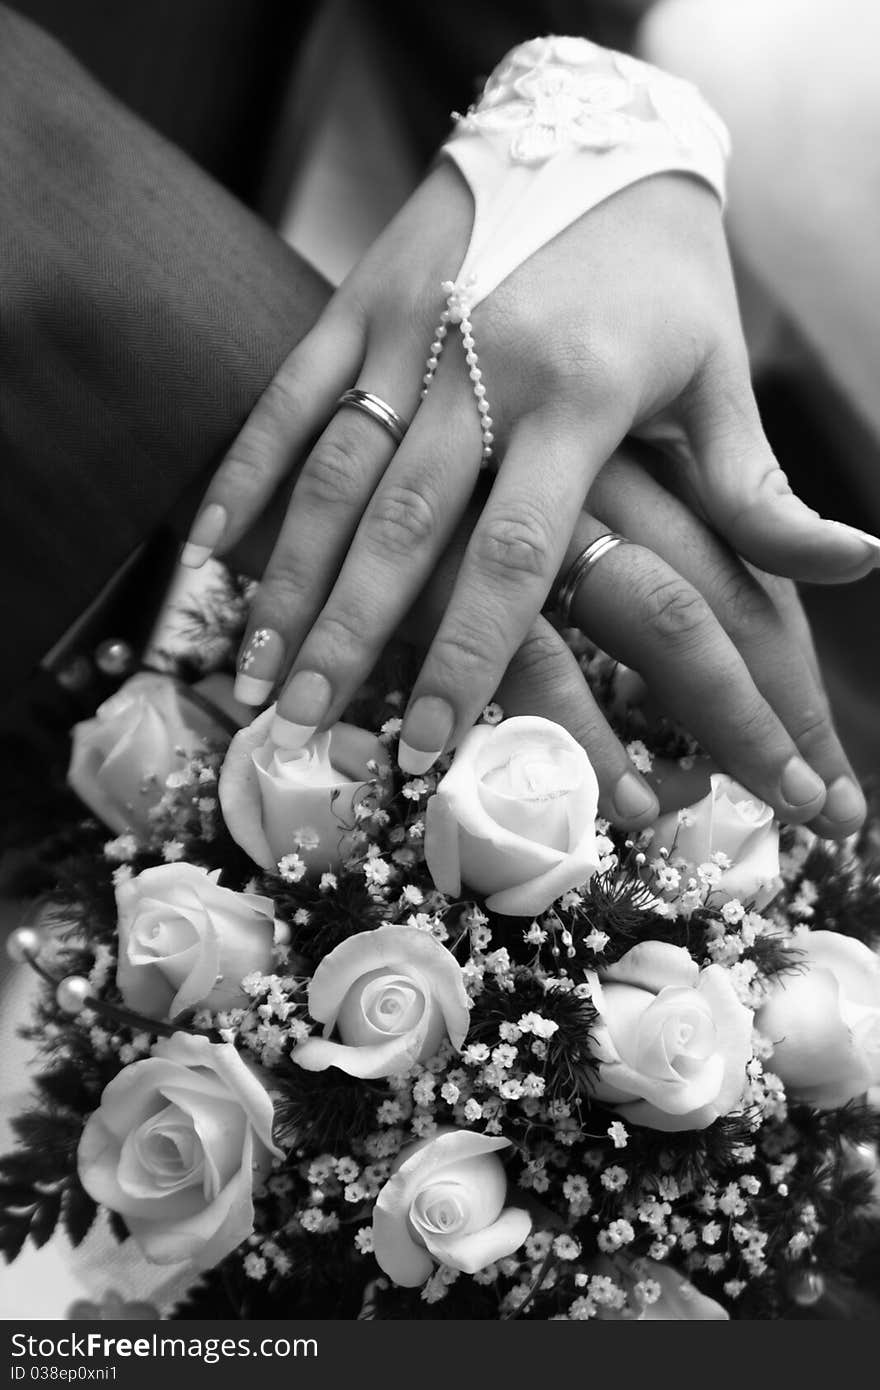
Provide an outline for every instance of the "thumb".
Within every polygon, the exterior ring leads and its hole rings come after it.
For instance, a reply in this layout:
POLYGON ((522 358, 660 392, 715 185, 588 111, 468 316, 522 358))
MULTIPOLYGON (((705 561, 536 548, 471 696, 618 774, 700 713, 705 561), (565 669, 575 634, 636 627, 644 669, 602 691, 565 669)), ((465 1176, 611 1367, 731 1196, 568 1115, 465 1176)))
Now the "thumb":
POLYGON ((686 407, 685 423, 694 457, 691 482, 708 519, 744 559, 774 574, 814 583, 843 583, 859 579, 880 564, 880 539, 822 516, 806 505, 793 491, 766 438, 745 368, 724 366, 713 360, 686 407))

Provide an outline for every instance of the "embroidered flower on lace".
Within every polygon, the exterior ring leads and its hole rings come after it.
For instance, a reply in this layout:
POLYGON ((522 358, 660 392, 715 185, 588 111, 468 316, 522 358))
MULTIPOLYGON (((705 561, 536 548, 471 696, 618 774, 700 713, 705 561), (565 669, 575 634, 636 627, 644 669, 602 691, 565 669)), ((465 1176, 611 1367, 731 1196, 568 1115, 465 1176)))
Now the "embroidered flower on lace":
POLYGON ((478 106, 459 119, 460 129, 478 132, 513 132, 510 148, 510 158, 518 163, 541 164, 561 151, 571 147, 607 149, 630 138, 635 124, 634 118, 622 110, 632 99, 631 83, 619 76, 594 72, 582 73, 560 66, 549 64, 532 69, 508 82, 492 83, 478 106))
POLYGON ((609 149, 637 136, 655 117, 684 149, 700 145, 708 128, 726 156, 730 151, 728 129, 692 83, 671 76, 632 56, 613 52, 613 71, 598 71, 596 62, 607 62, 608 52, 583 39, 553 37, 534 40, 519 46, 489 80, 479 102, 464 115, 454 114, 460 131, 511 133, 510 157, 515 163, 540 164, 566 148, 609 149), (635 102, 644 104, 638 116, 623 109, 635 102))
POLYGON ((651 109, 682 147, 690 148, 699 143, 707 129, 713 134, 726 158, 730 153, 730 137, 726 126, 714 110, 703 98, 698 88, 686 80, 671 76, 642 61, 627 54, 614 53, 614 65, 617 73, 635 87, 642 87, 646 89, 651 109))

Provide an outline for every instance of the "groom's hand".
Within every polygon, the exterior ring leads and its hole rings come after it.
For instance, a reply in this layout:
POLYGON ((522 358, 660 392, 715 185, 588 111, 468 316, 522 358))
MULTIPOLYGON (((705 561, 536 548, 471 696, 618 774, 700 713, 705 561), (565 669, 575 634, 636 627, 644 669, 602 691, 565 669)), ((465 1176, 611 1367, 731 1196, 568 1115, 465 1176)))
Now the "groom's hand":
MULTIPOLYGON (((651 698, 697 737, 716 763, 773 807, 785 821, 809 821, 819 835, 840 839, 856 830, 866 814, 863 796, 835 732, 805 618, 792 584, 752 572, 651 475, 649 455, 625 448, 603 470, 588 499, 595 515, 580 513, 567 559, 611 526, 635 542, 608 554, 574 595, 572 620, 609 653, 641 671, 649 683, 651 698), (807 797, 798 802, 785 792, 794 762, 807 782, 807 797)), ((536 713, 562 724, 587 749, 601 786, 601 812, 616 824, 638 829, 656 818, 658 797, 664 810, 687 789, 653 785, 638 772, 593 697, 569 647, 548 620, 538 616, 515 653, 495 695, 507 714, 536 713)), ((401 627, 401 634, 421 651, 427 648, 445 611, 463 553, 481 510, 475 500, 401 627)), ((228 558, 245 572, 259 577, 273 548, 287 498, 283 496, 228 558)))

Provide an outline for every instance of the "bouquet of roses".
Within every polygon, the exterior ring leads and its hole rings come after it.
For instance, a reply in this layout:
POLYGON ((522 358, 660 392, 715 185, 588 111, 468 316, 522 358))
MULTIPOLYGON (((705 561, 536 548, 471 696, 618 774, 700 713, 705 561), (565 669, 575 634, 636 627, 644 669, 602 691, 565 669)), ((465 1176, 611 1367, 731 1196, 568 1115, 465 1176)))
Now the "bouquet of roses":
MULTIPOLYGON (((69 781, 97 818, 71 827, 42 851, 54 882, 11 941, 15 958, 29 960, 46 981, 31 1034, 45 1054, 34 1109, 16 1122, 21 1146, 0 1162, 0 1245, 11 1260, 28 1237, 42 1244, 60 1220, 76 1244, 102 1208, 151 1263, 185 1265, 193 1276, 188 1302, 167 1314, 408 1318, 766 1318, 792 1316, 858 1285, 880 1245, 879 1120, 869 1093, 880 1081, 880 880, 870 864, 871 826, 857 843, 835 846, 775 823, 770 809, 718 771, 696 802, 630 838, 597 817, 597 782, 585 750, 560 727, 536 716, 505 719, 497 706, 431 774, 407 778, 394 759, 404 689, 367 689, 346 721, 293 750, 272 741, 272 708, 234 734, 196 688, 168 674, 138 672, 74 732, 69 781)), ((570 633, 583 670, 644 772, 659 758, 699 766, 699 753, 683 734, 627 702, 613 662, 570 633)))

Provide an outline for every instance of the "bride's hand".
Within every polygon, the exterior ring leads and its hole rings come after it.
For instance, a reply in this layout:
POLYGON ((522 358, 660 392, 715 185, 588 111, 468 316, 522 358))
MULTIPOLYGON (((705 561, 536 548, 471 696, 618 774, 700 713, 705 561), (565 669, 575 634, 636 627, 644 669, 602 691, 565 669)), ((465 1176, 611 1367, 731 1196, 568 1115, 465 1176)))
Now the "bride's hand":
MULTIPOLYGON (((638 457, 630 450, 619 451, 602 471, 577 522, 562 569, 600 533, 613 529, 635 543, 616 548, 592 568, 574 596, 571 619, 608 652, 642 671, 654 699, 700 739, 717 764, 774 807, 784 821, 809 822, 819 835, 838 839, 854 832, 864 819, 865 801, 835 732, 805 619, 792 583, 750 571, 683 503, 652 478, 647 450, 638 457)), ((573 654, 553 626, 539 615, 519 645, 495 695, 507 714, 536 713, 564 725, 588 751, 601 787, 600 811, 617 825, 640 829, 664 810, 698 800, 706 787, 677 773, 653 784, 638 773, 589 691, 573 654)), ((481 513, 475 498, 401 631, 423 651, 442 621, 469 536, 481 513)), ((274 544, 269 516, 232 558, 244 571, 259 575, 274 544)), ((260 649, 250 669, 261 679, 267 652, 260 649)), ((697 767, 691 779, 709 777, 697 767)))
MULTIPOLYGON (((583 216, 521 265, 473 312, 474 333, 493 421, 499 473, 464 554, 455 586, 412 693, 403 726, 401 765, 418 772, 461 737, 486 703, 543 603, 560 566, 585 495, 621 438, 634 430, 663 441, 690 479, 701 509, 734 550, 762 568, 797 578, 831 582, 860 578, 880 557, 880 546, 814 514, 790 492, 762 431, 752 391, 717 199, 708 188, 685 176, 664 173, 629 186, 583 216)), ((442 160, 335 296, 312 332, 288 358, 218 471, 190 537, 199 554, 227 550, 269 499, 279 480, 314 439, 253 609, 250 631, 270 632, 278 673, 290 671, 277 707, 291 739, 336 720, 433 570, 473 492, 481 454, 479 419, 462 352, 446 350, 428 395, 419 403, 422 373, 443 298, 438 286, 461 264, 471 223, 471 195, 453 166, 442 160), (412 423, 398 449, 381 425, 354 409, 333 410, 341 392, 355 384, 382 397, 412 423)))

